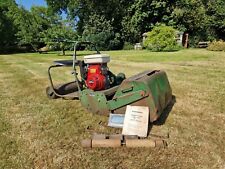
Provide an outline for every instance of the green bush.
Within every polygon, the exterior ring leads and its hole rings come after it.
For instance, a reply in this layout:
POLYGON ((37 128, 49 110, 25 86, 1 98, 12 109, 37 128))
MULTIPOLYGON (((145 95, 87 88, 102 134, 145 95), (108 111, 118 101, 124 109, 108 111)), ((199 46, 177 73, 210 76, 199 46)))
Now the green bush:
POLYGON ((175 39, 176 34, 176 30, 173 27, 162 25, 159 26, 155 26, 152 31, 147 33, 147 37, 145 41, 144 42, 144 47, 152 51, 176 51, 180 49, 182 47, 178 45, 175 39))
POLYGON ((212 44, 211 42, 207 48, 207 50, 214 51, 225 51, 225 42, 222 40, 218 40, 220 41, 213 41, 212 44))
POLYGON ((123 46, 123 50, 130 50, 134 49, 134 45, 129 42, 125 42, 123 46))

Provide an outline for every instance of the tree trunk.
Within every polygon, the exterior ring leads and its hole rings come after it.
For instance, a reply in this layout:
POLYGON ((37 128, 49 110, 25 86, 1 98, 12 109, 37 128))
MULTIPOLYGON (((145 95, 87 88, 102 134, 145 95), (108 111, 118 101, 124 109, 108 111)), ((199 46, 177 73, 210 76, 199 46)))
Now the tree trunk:
POLYGON ((62 48, 62 55, 65 56, 65 50, 66 49, 62 48))

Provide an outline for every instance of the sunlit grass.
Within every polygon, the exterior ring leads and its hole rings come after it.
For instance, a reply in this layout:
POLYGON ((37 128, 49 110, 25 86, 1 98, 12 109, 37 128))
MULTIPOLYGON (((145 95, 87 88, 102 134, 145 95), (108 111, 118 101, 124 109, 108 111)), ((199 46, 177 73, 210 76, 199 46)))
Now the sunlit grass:
MULTIPOLYGON (((128 77, 146 69, 162 69, 166 70, 174 94, 176 98, 176 102, 165 124, 159 127, 154 126, 155 130, 164 133, 169 132, 170 137, 167 141, 169 146, 165 149, 129 149, 125 148, 111 149, 83 149, 80 145, 80 140, 88 137, 95 132, 102 133, 120 133, 120 129, 113 129, 106 127, 107 121, 107 117, 92 114, 86 111, 81 105, 79 101, 63 100, 49 100, 45 94, 45 88, 48 84, 47 75, 47 69, 53 60, 64 59, 71 59, 71 52, 67 52, 68 56, 61 56, 56 52, 45 54, 30 53, 24 54, 4 55, 0 55, 0 168, 224 168, 225 164, 225 150, 224 146, 225 134, 225 106, 224 102, 225 98, 225 52, 212 52, 202 49, 191 49, 175 52, 168 52, 130 51, 104 51, 101 53, 108 53, 111 57, 110 68, 114 73, 124 72, 128 77), (91 130, 86 130, 88 126, 91 130)), ((68 81, 72 80, 70 68, 54 71, 54 79, 57 81, 68 81)), ((78 58, 80 59, 87 53, 83 51, 78 58)))

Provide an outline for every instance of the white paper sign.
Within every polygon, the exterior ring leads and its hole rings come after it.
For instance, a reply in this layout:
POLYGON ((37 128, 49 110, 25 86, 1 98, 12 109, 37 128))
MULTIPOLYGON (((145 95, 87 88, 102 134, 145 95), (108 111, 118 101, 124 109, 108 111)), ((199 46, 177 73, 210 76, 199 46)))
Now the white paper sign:
POLYGON ((130 106, 128 105, 126 109, 122 134, 125 135, 136 135, 140 137, 147 137, 148 126, 149 118, 149 108, 144 106, 130 106))

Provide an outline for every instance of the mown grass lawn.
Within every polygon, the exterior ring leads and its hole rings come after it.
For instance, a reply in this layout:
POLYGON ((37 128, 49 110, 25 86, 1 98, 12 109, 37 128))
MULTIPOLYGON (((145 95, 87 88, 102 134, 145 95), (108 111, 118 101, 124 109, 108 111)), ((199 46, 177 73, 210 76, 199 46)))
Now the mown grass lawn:
MULTIPOLYGON (((109 168, 182 168, 225 168, 225 89, 225 52, 212 52, 202 49, 190 49, 177 52, 157 53, 146 51, 111 51, 103 52, 111 55, 111 62, 109 66, 114 73, 124 72, 128 77, 146 69, 162 69, 166 71, 174 93, 176 98, 176 102, 166 122, 163 126, 154 126, 157 132, 165 133, 169 133, 170 137, 167 141, 169 146, 165 149, 148 149, 138 148, 132 149, 124 148, 110 149, 112 148, 88 149, 83 149, 80 145, 80 140, 89 137, 95 132, 100 133, 120 133, 120 129, 112 129, 105 126, 107 123, 107 117, 92 114, 86 111, 78 101, 64 100, 59 99, 55 100, 49 100, 45 94, 45 88, 48 84, 47 75, 47 69, 53 60, 60 59, 70 59, 70 56, 59 56, 55 53, 45 54, 36 54, 34 53, 6 55, 0 55, 0 168, 94 168, 98 169, 109 168), (89 125, 90 130, 86 130, 89 125)), ((54 76, 57 81, 67 80, 71 79, 69 68, 64 70, 57 71, 54 76)))

